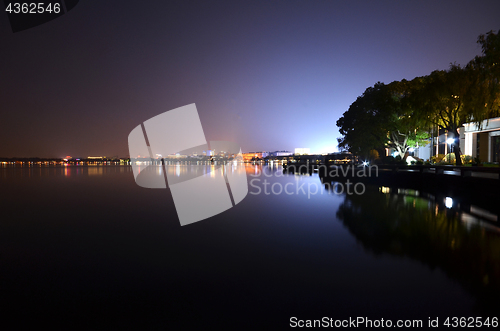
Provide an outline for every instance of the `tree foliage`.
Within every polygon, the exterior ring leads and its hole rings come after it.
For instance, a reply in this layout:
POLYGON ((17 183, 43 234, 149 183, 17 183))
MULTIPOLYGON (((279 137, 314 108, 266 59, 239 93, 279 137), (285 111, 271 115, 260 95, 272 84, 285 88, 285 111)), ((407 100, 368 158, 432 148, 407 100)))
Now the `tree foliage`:
POLYGON ((452 63, 448 70, 436 70, 426 76, 416 78, 410 81, 405 80, 393 82, 388 85, 379 82, 365 91, 349 108, 336 123, 343 137, 339 139, 339 147, 361 156, 368 156, 370 150, 388 147, 396 149, 405 158, 407 150, 412 147, 419 147, 426 144, 432 127, 437 127, 445 130, 455 138, 453 145, 458 165, 460 164, 459 131, 465 123, 474 123, 479 126, 487 119, 500 116, 500 33, 489 32, 480 36, 477 42, 481 45, 482 55, 477 56, 464 67, 452 63))
POLYGON ((471 86, 466 96, 466 103, 467 111, 471 112, 475 118, 488 117, 495 117, 500 116, 500 33, 495 34, 492 30, 485 35, 480 35, 477 42, 481 44, 482 56, 477 56, 467 64, 466 69, 468 74, 466 78, 470 81, 471 86))
POLYGON ((499 35, 490 31, 487 35, 481 35, 477 40, 482 46, 483 56, 477 56, 464 67, 452 63, 448 70, 434 71, 428 76, 419 79, 423 84, 414 95, 411 101, 416 109, 419 109, 420 115, 427 119, 430 124, 437 126, 448 131, 454 139, 453 148, 458 165, 461 165, 461 153, 459 145, 459 129, 466 123, 474 123, 480 127, 484 121, 490 118, 499 116, 500 102, 499 66, 500 58, 499 35))
POLYGON ((352 153, 365 157, 369 155, 370 150, 382 147, 386 140, 386 132, 384 129, 384 120, 386 116, 384 109, 387 100, 383 97, 386 87, 383 83, 378 82, 372 87, 367 88, 364 93, 353 102, 349 108, 337 122, 339 130, 343 137, 339 139, 339 147, 352 153))
POLYGON ((379 82, 372 87, 367 88, 363 94, 349 108, 337 122, 339 130, 343 137, 339 139, 339 146, 361 156, 368 156, 370 150, 388 147, 396 149, 404 158, 409 148, 424 145, 428 135, 420 129, 419 118, 411 116, 410 109, 403 100, 408 93, 409 82, 405 81, 400 82, 396 81, 388 85, 379 82))
POLYGON ((477 41, 481 46, 482 52, 482 56, 476 56, 474 60, 472 61, 488 71, 495 77, 498 79, 500 78, 500 31, 495 34, 494 31, 489 31, 488 33, 480 35, 477 41))
POLYGON ((391 116, 391 120, 387 122, 388 140, 386 146, 396 149, 403 159, 406 159, 408 148, 417 148, 421 146, 425 146, 428 142, 429 135, 426 124, 422 119, 414 114, 413 109, 408 102, 408 98, 413 92, 413 83, 405 80, 389 83, 389 92, 392 99, 391 116))

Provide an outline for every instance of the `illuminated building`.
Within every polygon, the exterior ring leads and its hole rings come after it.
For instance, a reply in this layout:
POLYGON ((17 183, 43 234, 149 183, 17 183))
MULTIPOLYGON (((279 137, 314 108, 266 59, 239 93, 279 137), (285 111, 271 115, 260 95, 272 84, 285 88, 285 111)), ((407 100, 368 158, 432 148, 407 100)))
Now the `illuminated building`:
POLYGON ((275 157, 282 156, 289 156, 293 154, 294 153, 292 153, 288 151, 274 151, 276 152, 271 152, 267 155, 275 157))
POLYGON ((242 153, 243 158, 244 162, 251 162, 253 158, 254 159, 261 159, 265 158, 268 154, 267 152, 251 152, 249 153, 242 153))
POLYGON ((295 148, 295 154, 298 155, 309 155, 310 153, 310 148, 295 148))
POLYGON ((464 126, 464 130, 460 130, 460 147, 463 154, 470 155, 475 158, 478 157, 483 162, 492 162, 496 163, 500 162, 500 117, 484 120, 480 126, 473 123, 466 123, 464 126))

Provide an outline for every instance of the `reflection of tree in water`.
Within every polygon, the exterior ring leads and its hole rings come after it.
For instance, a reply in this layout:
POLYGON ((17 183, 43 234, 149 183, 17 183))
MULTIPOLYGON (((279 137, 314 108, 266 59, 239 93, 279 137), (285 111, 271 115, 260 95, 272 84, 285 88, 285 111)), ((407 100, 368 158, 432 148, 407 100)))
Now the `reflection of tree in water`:
POLYGON ((377 255, 385 253, 412 258, 422 262, 432 268, 439 267, 450 277, 457 280, 477 297, 481 309, 500 309, 500 233, 486 230, 479 226, 471 226, 464 223, 455 212, 442 207, 438 208, 436 204, 421 198, 410 198, 403 195, 382 193, 368 190, 364 195, 346 195, 344 202, 339 208, 337 216, 349 230, 360 242, 365 249, 377 255))

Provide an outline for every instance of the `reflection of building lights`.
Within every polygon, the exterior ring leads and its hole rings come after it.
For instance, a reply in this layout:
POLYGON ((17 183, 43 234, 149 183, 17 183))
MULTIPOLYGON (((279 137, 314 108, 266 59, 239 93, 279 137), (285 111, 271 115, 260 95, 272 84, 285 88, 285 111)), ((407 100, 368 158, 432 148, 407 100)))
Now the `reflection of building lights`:
POLYGON ((367 166, 369 162, 365 161, 363 161, 363 166, 367 166))
POLYGON ((453 206, 453 199, 450 197, 446 197, 445 202, 446 209, 447 208, 452 208, 453 206))

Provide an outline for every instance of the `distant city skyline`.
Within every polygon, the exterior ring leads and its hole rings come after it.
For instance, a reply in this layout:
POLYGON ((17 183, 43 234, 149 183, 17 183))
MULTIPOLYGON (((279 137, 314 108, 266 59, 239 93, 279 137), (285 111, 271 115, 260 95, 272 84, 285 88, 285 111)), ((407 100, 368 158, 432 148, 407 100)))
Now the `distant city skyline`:
POLYGON ((13 34, 4 12, 0 23, 0 38, 2 45, 0 56, 0 142, 0 157, 53 157, 101 155, 128 156, 127 136, 136 125, 162 112, 193 103, 197 106, 207 140, 236 141, 244 152, 290 150, 304 146, 312 153, 336 152, 338 133, 336 121, 366 88, 380 81, 384 83, 426 75, 435 70, 447 69, 452 62, 464 65, 482 51, 476 41, 479 35, 500 28, 500 2, 496 0, 472 1, 298 1, 228 1, 208 2, 191 1, 139 4, 135 1, 81 2, 64 16, 37 27, 13 34))

